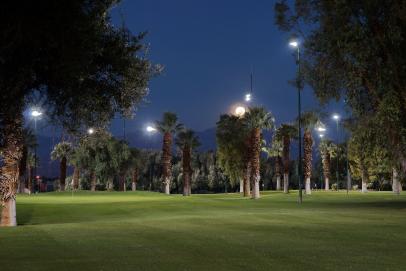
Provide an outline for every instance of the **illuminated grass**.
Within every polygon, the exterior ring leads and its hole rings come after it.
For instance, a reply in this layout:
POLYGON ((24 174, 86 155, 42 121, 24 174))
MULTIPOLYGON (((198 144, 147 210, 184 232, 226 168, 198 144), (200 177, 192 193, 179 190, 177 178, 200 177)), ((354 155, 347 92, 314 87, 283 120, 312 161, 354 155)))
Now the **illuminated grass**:
POLYGON ((347 197, 345 192, 318 192, 304 199, 304 203, 300 206, 296 203, 297 196, 294 192, 288 195, 277 192, 265 192, 260 200, 243 199, 238 194, 197 195, 187 198, 178 195, 166 196, 158 193, 140 192, 135 193, 82 192, 73 194, 69 193, 52 193, 28 196, 17 196, 18 228, 0 228, 0 270, 161 270, 336 270, 406 270, 406 194, 395 196, 388 192, 377 192, 364 195, 353 192, 347 197))

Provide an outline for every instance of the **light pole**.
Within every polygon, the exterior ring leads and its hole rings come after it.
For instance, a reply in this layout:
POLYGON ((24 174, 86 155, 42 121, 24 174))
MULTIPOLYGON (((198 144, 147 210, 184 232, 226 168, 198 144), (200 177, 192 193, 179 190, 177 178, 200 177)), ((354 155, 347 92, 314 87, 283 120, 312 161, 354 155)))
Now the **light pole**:
POLYGON ((337 135, 337 146, 336 163, 336 174, 337 188, 337 192, 339 192, 339 171, 338 173, 339 165, 339 151, 338 147, 339 141, 339 126, 340 116, 337 114, 333 114, 332 118, 336 121, 337 135))
MULTIPOLYGON (((320 178, 320 188, 322 191, 323 187, 323 164, 321 163, 320 178)), ((321 141, 322 139, 323 141, 324 134, 320 133, 319 136, 321 141)))
POLYGON ((301 205, 302 201, 302 159, 301 128, 301 96, 302 84, 301 80, 300 61, 300 47, 298 41, 294 40, 289 43, 290 47, 296 48, 297 56, 296 55, 297 75, 297 80, 298 102, 298 146, 299 150, 298 155, 298 167, 299 187, 299 202, 301 205))
MULTIPOLYGON (((43 113, 39 110, 37 109, 33 109, 31 112, 31 116, 34 120, 34 129, 35 135, 37 138, 37 120, 40 119, 40 118, 43 113)), ((34 153, 34 174, 36 180, 37 178, 37 144, 35 144, 34 153)), ((40 180, 38 177, 38 192, 40 192, 40 180)))
MULTIPOLYGON (((157 130, 154 126, 148 125, 146 128, 146 132, 147 132, 149 136, 151 136, 157 132, 157 130)), ((152 162, 149 167, 149 174, 150 180, 149 189, 151 192, 152 188, 153 177, 152 174, 153 172, 152 165, 153 167, 152 162)), ((150 137, 149 139, 148 146, 152 153, 151 141, 150 137)))

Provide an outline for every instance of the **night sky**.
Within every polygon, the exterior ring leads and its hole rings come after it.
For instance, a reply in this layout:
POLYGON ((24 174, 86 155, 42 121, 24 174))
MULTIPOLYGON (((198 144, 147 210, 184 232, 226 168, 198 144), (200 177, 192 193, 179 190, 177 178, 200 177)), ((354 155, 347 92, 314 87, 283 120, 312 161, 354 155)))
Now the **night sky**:
MULTIPOLYGON (((111 11, 113 23, 118 27, 124 22, 134 34, 145 31, 149 31, 144 43, 150 44, 150 61, 166 66, 163 74, 151 81, 147 102, 140 105, 134 119, 126 121, 126 138, 133 147, 161 149, 160 135, 149 136, 145 131, 146 126, 161 118, 163 112, 172 111, 177 113, 181 122, 188 127, 197 131, 202 142, 201 150, 215 149, 215 126, 220 114, 230 112, 233 105, 244 102, 244 96, 250 88, 250 74, 253 70, 253 100, 250 105, 262 105, 274 114, 277 124, 293 121, 297 115, 297 90, 287 82, 295 77, 296 69, 293 49, 288 46, 289 36, 279 31, 274 23, 273 1, 263 0, 250 1, 246 0, 224 0, 220 1, 210 0, 123 0, 121 4, 111 11)), ((49 155, 54 145, 60 141, 61 135, 58 130, 48 124, 45 118, 38 122, 40 166, 38 172, 49 176, 58 176, 58 163, 50 161, 49 155)), ((319 105, 310 88, 306 87, 302 96, 302 110, 317 108, 319 105)), ((118 139, 123 139, 123 122, 118 115, 112 122, 111 131, 118 139)), ((335 123, 331 119, 326 122, 329 129, 326 136, 336 139, 335 123)), ((332 103, 324 111, 344 113, 342 104, 332 103)), ((31 119, 27 124, 33 128, 34 124, 31 119)), ((296 145, 291 149, 294 154, 296 145)))
MULTIPOLYGON (((127 131, 130 133, 136 129, 142 129, 148 123, 160 118, 164 111, 173 111, 178 113, 180 119, 187 127, 200 131, 214 127, 219 115, 228 111, 231 105, 243 101, 245 92, 249 89, 251 68, 253 70, 254 100, 252 104, 264 106, 274 114, 278 123, 293 120, 297 113, 297 91, 287 82, 294 77, 296 68, 291 48, 287 45, 289 37, 278 30, 274 23, 273 1, 265 0, 250 1, 246 0, 193 0, 139 0, 135 1, 125 0, 111 11, 114 25, 120 26, 123 20, 133 33, 148 31, 146 42, 150 44, 150 59, 165 66, 165 72, 160 76, 152 80, 147 104, 141 105, 135 119, 127 122, 127 131)), ((303 94, 303 110, 317 107, 318 103, 312 93, 312 89, 306 88, 303 94)), ((122 121, 115 120, 112 126, 113 133, 122 134, 122 121)), ((338 105, 334 104, 329 106, 331 111, 342 111, 338 105)))
MULTIPOLYGON (((289 35, 279 31, 275 25, 273 8, 275 1, 263 0, 250 1, 246 0, 224 0, 220 1, 210 0, 123 0, 120 4, 111 10, 112 23, 119 28, 124 22, 133 34, 148 31, 144 43, 149 44, 149 59, 154 63, 159 63, 165 67, 164 72, 150 82, 150 94, 146 97, 146 101, 139 106, 134 119, 125 121, 127 134, 139 133, 148 125, 161 118, 163 112, 172 111, 177 113, 181 122, 190 128, 200 132, 214 128, 220 114, 230 112, 233 105, 244 102, 244 96, 250 89, 250 74, 253 70, 253 101, 248 105, 258 105, 263 106, 273 113, 277 123, 293 121, 297 115, 297 90, 287 82, 295 77, 296 69, 293 49, 288 46, 289 35)), ((318 108, 319 104, 308 86, 302 94, 302 110, 318 108)), ((123 137, 123 122, 118 115, 111 123, 111 132, 118 137, 123 137)), ((39 124, 38 133, 47 136, 59 137, 44 120, 39 124)), ((344 113, 342 104, 332 102, 325 111, 344 113)))

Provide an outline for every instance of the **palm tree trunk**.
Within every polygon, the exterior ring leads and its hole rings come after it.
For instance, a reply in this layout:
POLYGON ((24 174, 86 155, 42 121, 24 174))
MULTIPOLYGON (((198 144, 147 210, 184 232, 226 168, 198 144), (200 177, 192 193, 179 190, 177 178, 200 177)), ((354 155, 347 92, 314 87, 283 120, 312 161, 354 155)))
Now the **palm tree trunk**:
POLYGON ((62 157, 60 164, 60 182, 61 186, 60 189, 61 191, 65 191, 66 172, 67 168, 67 161, 66 157, 62 157))
POLYGON ((244 188, 243 195, 244 197, 248 197, 251 195, 250 190, 250 182, 251 170, 251 166, 250 162, 247 162, 244 168, 243 172, 243 176, 244 188))
POLYGON ((138 176, 138 170, 136 169, 134 169, 132 177, 132 191, 136 191, 136 188, 138 176))
POLYGON ((367 187, 368 179, 368 175, 367 171, 363 166, 361 170, 362 172, 362 177, 361 175, 362 183, 362 193, 367 193, 368 191, 367 187))
POLYGON ((259 184, 260 180, 260 159, 261 137, 261 130, 258 128, 256 128, 252 130, 251 141, 252 143, 250 157, 251 157, 252 173, 252 185, 253 183, 252 192, 252 199, 256 199, 260 198, 259 184))
POLYGON ((290 154, 290 137, 286 135, 284 136, 283 137, 283 156, 284 176, 284 193, 289 193, 289 180, 290 154))
POLYGON ((306 181, 305 182, 305 193, 309 195, 311 194, 311 183, 312 163, 312 149, 313 141, 311 133, 311 131, 307 129, 304 134, 303 140, 304 142, 304 176, 306 181))
POLYGON ((325 191, 329 191, 329 178, 325 177, 325 191))
POLYGON ((325 184, 325 190, 328 191, 329 191, 329 187, 330 171, 330 155, 327 151, 327 153, 322 154, 323 173, 324 174, 325 184))
POLYGON ((392 190, 394 194, 398 195, 400 194, 400 190, 399 188, 400 184, 399 182, 397 169, 393 167, 392 170, 392 190))
POLYGON ((79 186, 79 182, 80 172, 79 168, 76 166, 75 165, 74 169, 72 181, 72 186, 74 190, 77 190, 79 186))
POLYGON ((125 174, 120 174, 119 177, 119 191, 125 191, 125 174))
POLYGON ((240 178, 239 185, 240 183, 239 190, 240 194, 243 194, 244 192, 244 182, 243 178, 240 178))
POLYGON ((284 193, 289 193, 289 175, 288 173, 284 173, 283 180, 284 178, 284 193))
POLYGON ((186 145, 183 149, 182 159, 183 173, 183 196, 189 196, 190 194, 191 183, 190 185, 191 178, 191 149, 190 147, 186 145))
POLYGON ((91 191, 94 192, 96 191, 96 185, 97 179, 96 175, 94 171, 91 171, 90 175, 91 179, 91 191))
POLYGON ((3 139, 3 163, 0 172, 0 190, 2 206, 1 215, 0 226, 17 226, 16 215, 16 202, 15 200, 17 183, 19 179, 19 162, 22 156, 22 116, 21 112, 17 106, 17 110, 4 116, 2 125, 4 138, 3 139))
POLYGON ((281 174, 280 159, 279 155, 278 155, 275 160, 275 166, 276 182, 276 189, 277 191, 281 190, 281 174))
POLYGON ((280 175, 277 175, 276 180, 276 189, 277 191, 281 190, 281 179, 280 175))
POLYGON ((162 156, 163 180, 164 190, 165 194, 170 194, 171 173, 171 153, 172 137, 171 133, 167 132, 165 134, 164 132, 163 143, 162 156))

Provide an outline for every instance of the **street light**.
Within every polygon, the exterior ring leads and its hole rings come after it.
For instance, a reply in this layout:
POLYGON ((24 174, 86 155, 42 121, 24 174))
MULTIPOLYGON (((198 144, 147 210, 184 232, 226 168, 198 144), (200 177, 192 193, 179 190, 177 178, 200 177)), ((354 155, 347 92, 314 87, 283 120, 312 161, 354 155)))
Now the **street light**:
POLYGON ((245 96, 245 101, 247 102, 251 101, 252 98, 251 93, 247 93, 245 96))
POLYGON ((89 128, 87 131, 88 134, 91 135, 94 133, 94 129, 93 128, 89 128))
POLYGON ((300 64, 300 48, 299 44, 297 40, 293 40, 288 43, 291 47, 296 49, 296 54, 297 54, 296 58, 297 72, 297 80, 298 102, 298 150, 299 148, 298 157, 298 164, 299 186, 299 203, 302 203, 302 158, 301 129, 301 89, 302 91, 300 64))
MULTIPOLYGON (((321 164, 320 181, 320 189, 323 189, 323 167, 321 164)), ((319 136, 322 141, 324 137, 324 134, 323 133, 319 133, 319 136)))
POLYGON ((151 134, 157 131, 157 129, 155 127, 151 126, 147 126, 146 129, 147 132, 151 134))
MULTIPOLYGON (((35 135, 37 138, 37 120, 39 120, 43 114, 39 109, 32 109, 31 114, 31 116, 34 120, 34 129, 35 135)), ((34 176, 38 175, 37 174, 37 144, 35 144, 34 152, 35 157, 34 162, 34 176)), ((38 192, 40 192, 40 185, 38 185, 38 192)))
POLYGON ((238 106, 236 107, 234 112, 236 116, 241 117, 246 113, 246 111, 245 107, 241 106, 238 106))
POLYGON ((337 193, 339 190, 339 171, 338 173, 339 167, 339 153, 338 149, 339 139, 339 127, 340 115, 336 114, 333 114, 332 118, 336 121, 337 135, 336 140, 337 138, 337 148, 336 165, 336 173, 337 189, 337 193))

